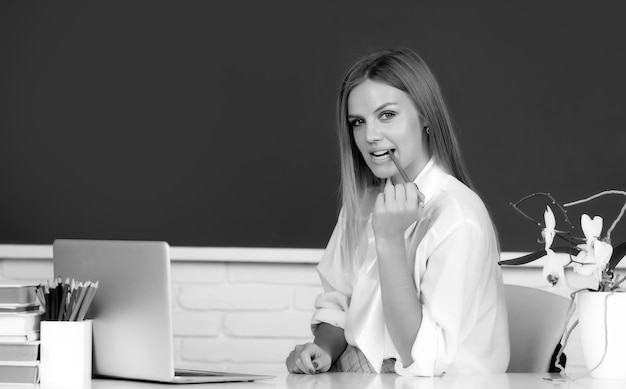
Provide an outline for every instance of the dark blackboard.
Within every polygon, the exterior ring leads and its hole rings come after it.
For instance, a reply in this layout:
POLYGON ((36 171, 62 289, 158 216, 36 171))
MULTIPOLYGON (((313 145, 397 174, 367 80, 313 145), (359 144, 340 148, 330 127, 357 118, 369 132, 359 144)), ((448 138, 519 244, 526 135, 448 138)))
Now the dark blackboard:
MULTIPOLYGON (((536 191, 550 192, 565 203, 607 189, 625 189, 626 58, 624 18, 617 5, 566 1, 510 2, 244 1, 126 1, 72 2, 4 1, 0 3, 0 243, 50 243, 54 238, 161 239, 180 246, 324 247, 335 222, 338 207, 339 165, 333 124, 335 95, 345 67, 357 56, 377 47, 409 46, 419 52, 433 68, 443 88, 459 131, 466 159, 477 189, 493 214, 504 250, 533 250, 539 231, 513 212, 508 203, 536 191)), ((613 219, 622 205, 619 198, 595 202, 587 211, 613 219)), ((625 227, 614 232, 614 240, 626 240, 625 227)))

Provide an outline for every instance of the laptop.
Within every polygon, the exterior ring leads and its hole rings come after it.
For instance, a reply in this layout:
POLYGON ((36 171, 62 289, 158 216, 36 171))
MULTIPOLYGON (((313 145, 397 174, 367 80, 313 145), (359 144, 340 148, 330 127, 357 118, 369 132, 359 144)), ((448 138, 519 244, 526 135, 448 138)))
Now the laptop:
POLYGON ((200 383, 246 381, 273 378, 272 376, 182 369, 175 369, 173 342, 169 246, 166 242, 147 241, 81 240, 58 239, 53 242, 53 254, 54 276, 73 278, 77 281, 99 281, 98 288, 86 319, 93 319, 93 375, 100 376, 170 383, 200 383))

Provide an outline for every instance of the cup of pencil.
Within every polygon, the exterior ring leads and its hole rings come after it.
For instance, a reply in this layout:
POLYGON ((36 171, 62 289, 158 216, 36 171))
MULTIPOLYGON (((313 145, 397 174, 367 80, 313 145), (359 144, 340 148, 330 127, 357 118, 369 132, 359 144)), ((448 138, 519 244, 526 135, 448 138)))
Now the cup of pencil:
POLYGON ((44 384, 67 387, 83 387, 92 379, 92 320, 85 319, 98 287, 98 281, 77 282, 73 279, 63 281, 60 277, 53 281, 38 285, 38 294, 44 313, 40 327, 40 382, 44 384))

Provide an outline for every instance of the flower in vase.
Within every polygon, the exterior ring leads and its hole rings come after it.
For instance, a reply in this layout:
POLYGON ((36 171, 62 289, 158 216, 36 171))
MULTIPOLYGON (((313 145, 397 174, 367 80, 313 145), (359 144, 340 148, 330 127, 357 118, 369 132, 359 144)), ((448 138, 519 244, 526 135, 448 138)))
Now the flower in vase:
MULTIPOLYGON (((561 375, 565 377, 565 368, 561 361, 562 353, 567 344, 569 334, 578 323, 577 319, 568 329, 568 324, 574 312, 573 303, 577 293, 586 290, 598 292, 626 292, 622 284, 626 284, 626 276, 621 276, 615 271, 617 266, 626 255, 626 241, 614 247, 611 244, 611 233, 626 212, 626 201, 623 205, 617 217, 607 230, 604 236, 602 235, 603 223, 602 217, 596 216, 592 218, 584 213, 581 218, 581 228, 585 237, 573 235, 574 227, 568 218, 566 208, 582 204, 606 195, 620 195, 626 197, 626 191, 610 190, 604 191, 584 199, 564 204, 560 203, 548 193, 534 193, 523 198, 515 203, 511 203, 514 209, 535 225, 541 227, 543 248, 539 250, 517 258, 499 261, 500 265, 523 265, 545 257, 545 263, 543 269, 544 280, 552 287, 562 283, 567 285, 564 275, 564 267, 572 264, 574 272, 584 276, 593 276, 597 282, 597 288, 586 288, 571 293, 572 303, 565 318, 565 325, 558 352, 555 357, 561 375), (561 211, 566 227, 557 229, 554 213, 548 205, 545 210, 543 223, 536 220, 520 209, 519 205, 529 199, 538 196, 545 196, 561 211), (568 243, 564 246, 551 246, 556 237, 568 243)), ((599 364, 590 370, 598 368, 599 364)))
POLYGON ((545 227, 541 233, 543 238, 546 255, 546 261, 544 265, 542 275, 549 286, 556 286, 560 281, 565 279, 564 274, 564 267, 568 264, 568 260, 560 257, 550 248, 556 235, 555 226, 556 228, 556 222, 554 214, 551 208, 548 205, 544 214, 545 227))
POLYGON ((595 216, 592 220, 587 214, 583 214, 581 218, 581 226, 585 237, 586 243, 577 246, 581 250, 577 256, 573 266, 574 271, 584 276, 594 276, 598 282, 602 281, 602 275, 610 259, 613 252, 613 247, 609 244, 599 239, 602 230, 603 220, 600 216, 595 216))
POLYGON ((544 257, 545 261, 542 273, 545 281, 551 286, 556 286, 562 283, 567 287, 563 268, 571 264, 575 272, 584 276, 593 276, 598 283, 597 291, 625 290, 621 285, 626 283, 626 276, 620 277, 615 271, 616 267, 622 259, 626 257, 626 241, 614 247, 611 244, 611 233, 626 211, 626 201, 623 205, 621 211, 604 235, 602 235, 603 223, 602 217, 596 216, 592 218, 584 213, 581 218, 581 227, 584 237, 576 236, 572 233, 574 227, 567 216, 566 208, 582 204, 606 195, 616 195, 626 196, 626 191, 611 190, 601 192, 590 197, 565 204, 561 204, 548 193, 534 193, 523 198, 515 203, 511 203, 515 210, 527 219, 542 228, 541 232, 543 248, 539 250, 517 258, 499 261, 500 265, 522 265, 544 257), (560 210, 566 224, 565 229, 557 227, 553 211, 548 205, 545 209, 543 222, 535 220, 520 209, 519 205, 529 199, 538 196, 545 196, 560 210), (565 246, 552 246, 556 237, 567 243, 565 246))

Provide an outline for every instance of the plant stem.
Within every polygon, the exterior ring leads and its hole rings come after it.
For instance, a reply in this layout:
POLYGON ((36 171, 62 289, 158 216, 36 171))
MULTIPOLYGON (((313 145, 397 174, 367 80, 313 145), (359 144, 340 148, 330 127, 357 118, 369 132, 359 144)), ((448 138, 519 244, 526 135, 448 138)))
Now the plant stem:
MULTIPOLYGON (((574 201, 569 203, 563 204, 564 207, 568 207, 581 204, 600 197, 611 194, 616 194, 626 196, 626 191, 614 190, 608 190, 596 194, 581 200, 574 201)), ((606 235, 609 245, 611 242, 610 236, 613 230, 616 226, 623 216, 626 210, 626 200, 622 207, 620 212, 610 227, 607 231, 606 235)))

